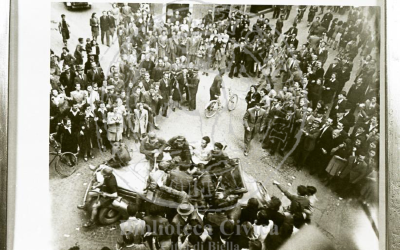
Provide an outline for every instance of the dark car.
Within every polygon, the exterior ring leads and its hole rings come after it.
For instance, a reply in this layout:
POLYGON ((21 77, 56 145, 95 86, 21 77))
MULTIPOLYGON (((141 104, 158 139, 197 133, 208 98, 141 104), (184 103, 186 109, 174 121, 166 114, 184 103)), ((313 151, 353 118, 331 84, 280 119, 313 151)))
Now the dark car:
POLYGON ((72 10, 70 9, 85 8, 91 8, 91 2, 64 2, 65 6, 66 4, 67 9, 72 10))

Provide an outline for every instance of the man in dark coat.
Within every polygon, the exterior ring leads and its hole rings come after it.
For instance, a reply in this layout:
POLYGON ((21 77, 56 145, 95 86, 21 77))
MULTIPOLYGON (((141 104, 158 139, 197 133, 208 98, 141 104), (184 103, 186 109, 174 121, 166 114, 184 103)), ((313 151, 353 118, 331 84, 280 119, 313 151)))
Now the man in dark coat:
POLYGON ((84 70, 81 65, 77 65, 76 68, 77 73, 78 73, 74 80, 74 84, 79 83, 82 89, 86 90, 88 85, 88 81, 87 76, 88 75, 84 74, 84 70))
POLYGON ((100 89, 103 85, 104 78, 104 74, 102 68, 97 66, 96 62, 92 61, 91 64, 92 68, 89 70, 88 71, 87 76, 89 83, 90 84, 97 83, 97 84, 100 89))
POLYGON ((188 83, 188 87, 189 103, 189 111, 193 111, 196 110, 196 98, 200 80, 198 74, 198 68, 194 68, 190 76, 188 83))
POLYGON ((107 14, 108 29, 107 38, 110 37, 111 37, 111 42, 113 45, 113 39, 115 31, 116 25, 116 21, 114 17, 111 13, 111 11, 108 11, 107 14))
MULTIPOLYGON (((245 51, 245 42, 243 41, 241 41, 239 46, 234 49, 234 57, 233 61, 229 75, 230 78, 234 77, 232 76, 239 77, 238 75, 240 71, 241 66, 243 65, 244 67, 245 51), (236 71, 235 73, 235 69, 236 67, 236 71)), ((243 74, 243 76, 245 76, 246 77, 248 75, 243 74)))
POLYGON ((321 174, 325 169, 331 157, 330 153, 331 151, 335 146, 336 140, 340 135, 340 131, 338 130, 333 130, 331 136, 322 136, 322 137, 319 141, 314 151, 313 156, 313 160, 312 169, 310 172, 311 175, 314 175, 316 173, 321 174))
POLYGON ((352 85, 348 92, 347 97, 347 107, 351 108, 353 112, 354 110, 355 112, 356 107, 361 103, 364 101, 365 93, 365 87, 363 86, 363 82, 362 78, 358 78, 355 84, 352 85))
POLYGON ((347 162, 349 162, 345 166, 339 173, 340 182, 340 186, 338 191, 343 195, 349 196, 349 194, 357 192, 358 185, 368 174, 368 166, 365 160, 365 151, 360 151, 357 156, 350 156, 347 162))
POLYGON ((71 69, 67 64, 66 66, 65 64, 64 69, 60 76, 60 82, 63 87, 64 87, 66 96, 70 96, 70 91, 71 93, 74 89, 75 83, 74 85, 75 73, 73 73, 71 69))
POLYGON ((104 36, 106 36, 107 47, 108 46, 110 46, 110 39, 108 35, 109 29, 109 23, 107 17, 107 13, 108 12, 104 11, 101 13, 103 14, 100 18, 100 22, 101 36, 101 40, 103 45, 104 43, 104 36))
POLYGON ((318 120, 314 120, 314 121, 311 126, 312 127, 307 127, 304 129, 302 129, 302 133, 301 140, 298 147, 297 148, 297 169, 299 170, 304 167, 308 157, 312 151, 314 151, 316 144, 317 139, 321 131, 320 132, 319 126, 320 128, 320 123, 318 120))
POLYGON ((322 19, 321 24, 327 31, 333 18, 333 16, 331 12, 331 9, 328 9, 328 12, 324 15, 322 19))
POLYGON ((275 32, 274 34, 275 38, 275 42, 277 42, 280 35, 281 35, 284 23, 284 15, 281 15, 279 19, 277 21, 275 27, 275 32))
MULTIPOLYGON (((64 152, 77 153, 78 151, 78 136, 77 132, 72 129, 72 124, 70 119, 66 118, 64 121, 66 125, 60 127, 57 134, 56 140, 58 140, 61 144, 61 152, 64 153, 64 152)), ((68 165, 72 166, 76 164, 75 159, 72 157, 68 157, 64 160, 66 160, 68 165)))
POLYGON ((167 115, 168 108, 170 99, 172 98, 172 91, 171 93, 172 88, 170 84, 169 76, 169 72, 168 71, 164 71, 163 73, 163 77, 160 81, 160 90, 162 98, 159 103, 162 108, 162 116, 166 117, 167 115))

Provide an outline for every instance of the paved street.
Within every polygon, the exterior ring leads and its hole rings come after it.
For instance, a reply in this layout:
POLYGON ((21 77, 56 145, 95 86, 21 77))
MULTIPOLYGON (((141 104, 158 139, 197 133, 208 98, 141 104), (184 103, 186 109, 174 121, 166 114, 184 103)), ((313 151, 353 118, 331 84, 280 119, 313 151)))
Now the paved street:
MULTIPOLYGON (((264 183, 270 194, 281 198, 282 194, 272 183, 273 179, 285 185, 293 192, 298 185, 313 185, 318 189, 317 196, 319 200, 316 206, 312 221, 335 245, 339 249, 378 249, 378 240, 372 228, 369 220, 359 203, 353 200, 342 200, 319 182, 314 176, 310 176, 307 172, 299 172, 292 166, 290 157, 282 164, 285 159, 280 156, 268 157, 261 148, 257 140, 253 140, 249 157, 243 157, 243 137, 244 133, 242 120, 246 107, 245 97, 250 85, 257 83, 257 79, 247 78, 237 78, 231 79, 226 76, 223 81, 232 88, 232 92, 238 94, 239 100, 237 108, 233 112, 228 112, 225 105, 224 109, 211 119, 205 118, 203 110, 206 103, 209 99, 209 89, 215 75, 204 76, 200 74, 201 78, 197 100, 197 110, 193 112, 178 109, 175 113, 169 110, 169 118, 157 118, 161 128, 157 133, 160 137, 168 139, 176 135, 183 135, 191 142, 199 141, 202 136, 210 136, 212 142, 218 141, 229 146, 227 150, 228 156, 241 158, 243 169, 248 173, 264 183)), ((76 208, 77 204, 81 203, 92 172, 89 168, 89 164, 96 165, 109 158, 110 154, 95 152, 96 158, 86 163, 80 159, 77 173, 70 177, 62 179, 54 172, 53 165, 50 171, 50 188, 52 203, 52 241, 55 249, 67 249, 77 243, 81 246, 82 250, 88 249, 92 250, 99 249, 104 246, 114 247, 119 230, 110 226, 104 227, 95 227, 89 230, 82 228, 83 224, 88 218, 84 212, 76 208)), ((107 10, 111 8, 111 4, 94 4, 91 10, 79 10, 67 11, 63 3, 52 3, 51 38, 51 48, 58 56, 61 52, 62 44, 62 38, 56 29, 60 20, 60 15, 64 13, 71 26, 71 37, 68 48, 72 54, 79 37, 87 38, 91 36, 89 21, 90 16, 94 11, 100 16, 102 10, 107 10)), ((104 71, 108 73, 109 66, 118 56, 118 44, 116 43, 110 48, 101 44, 101 65, 104 71)), ((298 25, 299 31, 299 46, 306 41, 307 33, 301 31, 306 29, 306 22, 303 18, 303 22, 298 25)), ((142 157, 138 152, 138 145, 131 140, 123 140, 131 148, 133 157, 142 157)), ((296 10, 293 6, 290 18, 285 23, 283 30, 285 31, 292 25, 296 10)), ((330 56, 324 67, 328 67, 333 60, 334 56, 330 56)), ((271 24, 275 24, 276 20, 271 18, 273 13, 269 13, 265 16, 271 19, 271 24)), ((353 74, 345 89, 349 88, 355 77, 353 74)), ((355 61, 355 68, 358 68, 359 57, 355 61)), ((280 83, 275 84, 280 89, 280 83)), ((338 53, 330 50, 330 53, 338 53)), ((225 87, 225 97, 227 92, 225 87)))

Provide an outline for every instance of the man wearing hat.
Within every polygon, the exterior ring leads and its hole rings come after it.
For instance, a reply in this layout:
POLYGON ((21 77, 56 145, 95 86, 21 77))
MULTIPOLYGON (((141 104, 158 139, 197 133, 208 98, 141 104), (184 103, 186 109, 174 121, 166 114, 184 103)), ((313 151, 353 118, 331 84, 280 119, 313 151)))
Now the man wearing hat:
POLYGON ((99 209, 111 205, 114 199, 118 198, 118 194, 117 189, 118 187, 116 179, 113 173, 113 169, 107 166, 103 166, 101 173, 104 179, 102 182, 93 185, 91 189, 96 192, 88 192, 88 197, 84 205, 78 205, 78 209, 85 209, 92 199, 99 197, 99 199, 92 204, 91 210, 91 217, 89 221, 83 225, 86 227, 90 227, 94 225, 99 209))
POLYGON ((198 73, 199 69, 196 67, 195 67, 189 76, 189 79, 187 87, 188 91, 189 101, 189 106, 188 110, 191 111, 197 110, 196 109, 196 101, 197 93, 199 85, 200 79, 198 73))
POLYGON ((184 234, 185 227, 188 226, 186 225, 193 226, 194 225, 190 225, 192 217, 194 217, 192 215, 194 211, 195 210, 193 205, 187 202, 180 204, 177 209, 178 214, 176 214, 173 218, 171 223, 174 228, 174 234, 175 234, 172 240, 175 242, 177 241, 177 236, 179 236, 179 234, 184 234))
POLYGON ((345 91, 341 91, 338 95, 338 99, 333 103, 332 108, 330 112, 329 117, 334 118, 332 119, 336 118, 336 113, 340 112, 344 112, 347 105, 346 98, 346 93, 345 91))
POLYGON ((243 123, 245 132, 244 135, 244 142, 245 144, 244 155, 247 156, 249 151, 251 139, 252 140, 256 134, 259 134, 265 131, 267 118, 267 114, 265 110, 261 108, 262 103, 256 103, 254 107, 247 110, 243 118, 243 123))
POLYGON ((151 161, 150 162, 151 167, 153 167, 155 163, 155 159, 160 162, 163 158, 163 152, 166 146, 167 146, 167 142, 163 139, 162 138, 158 138, 154 132, 149 132, 147 137, 142 140, 140 147, 140 153, 144 154, 147 160, 151 161))
POLYGON ((66 47, 64 47, 63 46, 62 51, 60 58, 60 61, 63 61, 63 65, 67 65, 71 67, 73 65, 74 65, 75 58, 73 56, 69 51, 70 50, 66 47))
POLYGON ((89 69, 87 75, 89 83, 94 83, 95 81, 100 89, 103 85, 103 82, 105 78, 104 75, 102 68, 97 66, 97 64, 94 60, 92 63, 91 61, 91 69, 89 69))
POLYGON ((85 73, 84 75, 84 70, 82 66, 81 65, 77 65, 76 67, 77 75, 74 80, 75 83, 79 83, 82 89, 87 89, 88 83, 87 75, 85 73))
POLYGON ((70 96, 71 91, 75 90, 74 89, 74 83, 75 73, 71 70, 69 65, 64 65, 63 71, 60 76, 60 82, 63 87, 65 91, 66 96, 70 96))

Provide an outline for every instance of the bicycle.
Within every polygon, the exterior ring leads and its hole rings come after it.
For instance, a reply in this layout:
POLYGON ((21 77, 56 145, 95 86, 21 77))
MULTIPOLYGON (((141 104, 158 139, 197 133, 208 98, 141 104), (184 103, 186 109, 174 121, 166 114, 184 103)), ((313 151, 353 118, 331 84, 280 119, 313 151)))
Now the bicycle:
POLYGON ((66 152, 62 153, 61 150, 61 145, 53 138, 53 134, 50 134, 50 146, 54 147, 54 151, 49 152, 49 154, 54 155, 56 156, 50 161, 49 166, 55 161, 55 169, 58 174, 63 177, 68 177, 74 173, 77 169, 77 153, 75 154, 70 152, 66 152))
MULTIPOLYGON (((217 112, 218 111, 222 110, 223 106, 221 104, 220 98, 219 96, 217 100, 213 100, 208 103, 205 108, 205 116, 208 118, 210 118, 214 116, 217 112)), ((231 90, 229 87, 228 92, 228 103, 227 105, 228 111, 231 111, 235 109, 237 105, 238 99, 238 98, 237 94, 233 94, 232 95, 231 90)))

